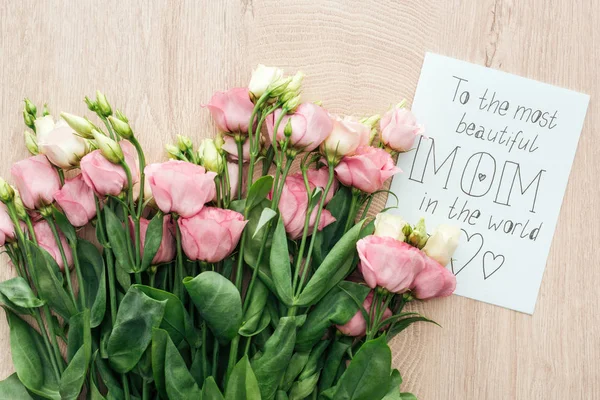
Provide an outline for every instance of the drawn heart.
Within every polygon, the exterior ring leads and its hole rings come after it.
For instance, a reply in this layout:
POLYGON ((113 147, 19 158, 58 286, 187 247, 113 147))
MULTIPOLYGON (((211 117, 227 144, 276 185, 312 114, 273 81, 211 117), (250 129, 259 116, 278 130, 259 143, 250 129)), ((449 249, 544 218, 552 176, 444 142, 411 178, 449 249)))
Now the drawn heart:
POLYGON ((504 255, 500 254, 496 255, 490 251, 486 251, 483 256, 483 266, 484 280, 490 278, 494 273, 500 269, 504 263, 505 259, 504 255))
POLYGON ((478 176, 479 181, 481 182, 486 179, 487 175, 482 173, 479 173, 478 176))
POLYGON ((464 237, 466 238, 466 242, 462 241, 458 248, 461 249, 461 253, 466 249, 467 256, 464 257, 464 259, 468 259, 462 266, 456 265, 459 260, 454 258, 451 263, 452 271, 456 276, 459 273, 470 263, 471 263, 480 252, 483 246, 484 242, 483 236, 479 233, 475 233, 470 235, 463 229, 460 230, 464 233, 464 237), (473 255, 469 258, 470 253, 473 255))

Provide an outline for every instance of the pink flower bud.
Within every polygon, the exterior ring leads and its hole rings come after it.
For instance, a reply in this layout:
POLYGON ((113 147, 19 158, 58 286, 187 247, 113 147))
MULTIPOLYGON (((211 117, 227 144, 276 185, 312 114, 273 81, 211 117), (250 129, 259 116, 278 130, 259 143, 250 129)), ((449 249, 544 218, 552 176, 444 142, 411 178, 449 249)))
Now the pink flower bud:
MULTIPOLYGON (((287 177, 280 198, 278 207, 287 233, 290 238, 295 240, 301 237, 303 233, 307 207, 309 200, 309 195, 306 190, 305 184, 301 174, 295 174, 287 177)), ((328 210, 323 209, 321 215, 318 225, 318 231, 322 229, 336 220, 328 210)), ((309 221, 309 236, 312 231, 316 222, 317 209, 315 207, 312 212, 309 221)), ((315 185, 309 181, 309 186, 311 190, 315 188, 315 185)))
POLYGON ((0 246, 4 246, 5 243, 9 241, 14 240, 15 234, 14 226, 11 219, 7 208, 5 204, 0 202, 0 246))
POLYGON ((193 260, 199 260, 214 263, 222 260, 228 256, 237 246, 246 223, 242 214, 231 210, 222 209, 214 207, 204 207, 199 213, 190 218, 182 218, 178 221, 182 236, 182 246, 184 251, 189 258, 193 260))
POLYGON ((244 133, 248 132, 248 125, 254 106, 249 97, 249 93, 247 88, 234 88, 224 92, 216 92, 206 106, 211 113, 215 122, 219 129, 225 132, 238 133, 244 133))
POLYGON ((398 108, 396 107, 387 112, 382 118, 380 122, 381 136, 381 141, 389 148, 398 152, 404 152, 410 150, 418 136, 424 133, 424 129, 422 125, 418 125, 415 117, 412 112, 404 108, 398 108))
MULTIPOLYGON (((297 150, 309 152, 319 147, 324 140, 328 137, 333 128, 333 124, 329 115, 322 107, 312 103, 303 103, 298 107, 294 113, 283 117, 279 125, 276 138, 279 141, 285 139, 284 130, 287 123, 291 121, 292 132, 290 138, 290 145, 297 150)), ((266 142, 270 144, 273 139, 274 124, 281 114, 282 110, 278 109, 266 118, 267 133, 265 137, 266 142)))
POLYGON ((155 201, 161 211, 166 214, 173 212, 187 218, 195 215, 203 208, 205 204, 214 198, 216 190, 214 180, 216 173, 206 171, 203 167, 183 161, 171 160, 164 163, 150 164, 144 169, 155 201))
MULTIPOLYGON (((363 337, 366 333, 366 322, 363 314, 361 310, 358 310, 356 314, 344 325, 336 325, 337 329, 342 333, 347 336, 358 337, 363 337)), ((363 303, 362 307, 369 313, 373 302, 373 292, 371 291, 368 295, 363 303)), ((392 311, 387 307, 383 314, 382 321, 392 316, 392 311)), ((370 315, 373 323, 374 315, 370 315)), ((381 321, 377 321, 378 323, 381 321)))
MULTIPOLYGON (((48 223, 44 220, 41 220, 34 224, 34 230, 38 243, 39 247, 48 252, 57 263, 61 271, 63 271, 65 267, 58 244, 55 240, 52 230, 48 223)), ((64 235, 59 231, 60 242, 64 251, 69 268, 73 267, 73 257, 71 249, 64 235)))
POLYGON ((401 172, 400 168, 396 167, 392 158, 389 153, 382 149, 369 146, 365 146, 358 149, 354 155, 344 157, 335 169, 337 176, 341 183, 347 186, 353 187, 367 193, 373 193, 383 188, 384 182, 389 178, 395 174, 401 172))
POLYGON ((393 293, 402 293, 408 290, 412 285, 414 279, 423 269, 425 265, 424 256, 420 250, 408 244, 389 237, 382 237, 371 235, 358 241, 357 245, 357 249, 360 260, 359 267, 365 281, 371 288, 381 287, 393 293))
POLYGON ((61 189, 54 194, 54 197, 59 206, 61 207, 71 224, 76 227, 80 227, 84 226, 92 219, 96 216, 96 211, 94 195, 93 191, 85 182, 81 174, 74 178, 67 180, 61 189))
POLYGON ((11 169, 11 173, 21 196, 24 205, 29 209, 38 209, 52 204, 54 200, 53 196, 60 188, 60 180, 57 172, 44 155, 38 155, 21 160, 14 164, 11 169))
MULTIPOLYGON (((91 188, 100 196, 104 196, 108 195, 117 196, 129 187, 126 173, 121 165, 112 163, 103 156, 100 150, 94 150, 81 160, 80 166, 85 183, 91 188)), ((133 186, 139 181, 140 177, 137 153, 133 145, 128 140, 121 140, 119 143, 123 153, 126 162, 131 171, 133 186)))
MULTIPOLYGON (((173 226, 170 215, 168 215, 163 218, 163 230, 161 243, 152 261, 151 265, 156 265, 171 261, 175 258, 176 248, 175 239, 173 233, 173 226)), ((146 234, 150 221, 142 217, 139 222, 140 224, 140 254, 143 258, 146 234)), ((135 225, 133 220, 130 216, 129 221, 129 233, 133 241, 135 238, 135 225)))
POLYGON ((451 295, 456 288, 456 277, 447 269, 430 257, 425 256, 425 267, 415 278, 411 287, 412 293, 416 298, 423 300, 439 297, 445 297, 451 295))

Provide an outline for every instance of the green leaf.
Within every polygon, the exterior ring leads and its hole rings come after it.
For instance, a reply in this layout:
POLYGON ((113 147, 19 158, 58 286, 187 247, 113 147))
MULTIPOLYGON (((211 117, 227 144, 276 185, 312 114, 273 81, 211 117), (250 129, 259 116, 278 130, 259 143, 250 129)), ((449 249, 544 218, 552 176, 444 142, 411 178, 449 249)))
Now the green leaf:
POLYGON ((161 397, 166 399, 167 397, 165 381, 165 363, 166 345, 169 335, 165 330, 156 328, 158 329, 153 329, 152 336, 151 354, 152 362, 152 368, 155 385, 161 397))
POLYGON ((91 356, 91 342, 90 319, 89 310, 85 309, 85 310, 73 316, 70 321, 67 344, 67 360, 71 361, 80 348, 85 345, 90 345, 89 351, 91 356))
POLYGON ((16 372, 20 380, 28 389, 32 390, 41 388, 44 382, 44 378, 43 371, 39 368, 41 361, 30 330, 31 329, 27 323, 9 312, 7 315, 10 328, 10 340, 13 364, 16 372))
POLYGON ((220 390, 213 377, 209 376, 205 381, 202 388, 202 399, 209 400, 225 400, 220 390))
POLYGON ((26 315, 31 314, 31 309, 25 309, 16 305, 13 303, 5 296, 0 292, 0 306, 1 306, 8 309, 16 314, 26 315))
POLYGON ((244 250, 244 261, 253 269, 257 269, 258 256, 260 249, 265 241, 264 248, 260 263, 258 266, 258 275, 272 293, 276 293, 275 286, 271 275, 269 259, 270 255, 273 231, 270 228, 271 224, 268 224, 257 230, 258 224, 262 215, 263 210, 270 207, 270 201, 265 199, 251 210, 247 215, 248 222, 245 229, 249 232, 255 232, 254 236, 247 235, 244 250))
POLYGON ((265 175, 254 182, 250 188, 247 196, 245 205, 245 209, 249 211, 265 199, 270 192, 273 184, 273 177, 269 175, 265 175))
POLYGON ((117 281, 122 288, 124 292, 128 291, 131 285, 131 277, 129 273, 122 268, 117 264, 117 268, 115 268, 115 274, 117 281))
POLYGON ((348 217, 352 200, 352 195, 351 190, 347 187, 341 186, 326 206, 326 208, 336 220, 332 223, 328 225, 322 230, 317 232, 315 239, 315 244, 313 254, 315 264, 320 265, 335 243, 343 236, 346 222, 348 217))
POLYGON ((289 400, 302 400, 308 397, 314 390, 317 386, 320 374, 318 372, 308 377, 298 381, 293 384, 289 394, 289 400))
POLYGON ((302 352, 295 352, 292 357, 287 367, 283 378, 281 383, 278 387, 286 392, 288 392, 296 379, 300 374, 303 370, 307 363, 309 359, 310 354, 310 350, 302 352))
POLYGON ((89 360, 85 346, 81 346, 61 376, 59 387, 59 392, 63 400, 77 399, 80 393, 87 374, 87 369, 89 364, 89 360))
POLYGON ((14 373, 2 381, 0 381, 0 400, 33 400, 26 388, 21 382, 18 377, 16 373, 14 373))
POLYGON ((151 298, 158 301, 166 301, 163 319, 160 324, 160 328, 166 330, 177 347, 183 339, 187 340, 190 345, 194 347, 198 345, 199 338, 193 326, 188 313, 178 297, 169 292, 143 285, 135 285, 131 286, 138 289, 151 298))
POLYGON ((400 393, 400 399, 403 400, 417 400, 417 398, 414 394, 406 392, 402 392, 404 393, 400 393))
POLYGON ((165 309, 166 301, 157 301, 143 293, 139 288, 131 287, 121 302, 117 315, 115 325, 109 339, 107 348, 110 363, 113 369, 121 373, 129 372, 138 362, 151 340, 153 328, 157 328, 161 323, 165 309))
POLYGON ((221 344, 227 343, 236 336, 239 329, 242 323, 242 306, 240 294, 234 284, 222 275, 212 271, 206 271, 193 278, 187 276, 183 281, 184 285, 200 314, 211 330, 213 334, 221 344))
POLYGON ((258 382, 261 394, 263 400, 271 400, 275 397, 278 387, 292 356, 295 342, 297 325, 304 322, 303 317, 282 317, 279 321, 277 328, 271 337, 265 342, 264 351, 259 356, 252 360, 251 364, 258 382))
POLYGON ((75 243, 77 240, 76 230, 71 224, 66 216, 57 209, 53 207, 52 211, 52 215, 55 222, 59 229, 64 235, 69 243, 75 243))
POLYGON ((259 220, 253 234, 252 238, 254 239, 264 226, 276 216, 277 214, 275 211, 270 208, 264 208, 261 213, 259 220))
POLYGON ((350 292, 362 304, 370 290, 368 287, 349 281, 342 281, 325 295, 308 314, 306 323, 300 328, 297 334, 296 349, 302 351, 307 351, 320 341, 327 329, 333 325, 342 325, 349 321, 359 310, 359 306, 355 302, 349 294, 350 292))
POLYGON ((344 278, 350 272, 356 250, 356 246, 362 225, 362 222, 356 225, 347 232, 336 244, 327 256, 310 280, 295 303, 296 306, 309 306, 314 304, 320 300, 328 291, 344 278))
POLYGON ((165 387, 167 395, 170 400, 178 400, 201 399, 202 393, 186 366, 185 362, 177 349, 169 337, 167 335, 165 350, 165 366, 164 370, 165 378, 165 387))
POLYGON ((145 271, 152 263, 152 261, 159 249, 162 240, 164 215, 159 211, 150 222, 147 229, 144 244, 144 253, 142 259, 140 271, 145 271))
POLYGON ((17 375, 22 384, 31 392, 42 397, 53 400, 60 400, 60 395, 58 392, 58 383, 56 379, 52 365, 42 338, 39 333, 23 320, 11 311, 6 310, 6 314, 10 329, 10 339, 13 364, 17 375))
POLYGON ((415 317, 410 317, 402 319, 393 324, 387 334, 387 340, 390 340, 402 331, 407 328, 412 324, 416 322, 427 322, 432 323, 439 326, 436 322, 427 318, 423 316, 417 316, 415 317))
POLYGON ((198 385, 199 386, 203 384, 205 380, 212 373, 211 362, 207 354, 206 361, 206 371, 203 370, 204 356, 201 346, 195 351, 190 369, 190 373, 198 385))
POLYGON ((82 272, 83 282, 86 295, 86 305, 90 310, 90 324, 93 329, 100 325, 104 317, 106 310, 106 283, 104 263, 102 256, 96 247, 91 243, 80 238, 77 243, 77 252, 82 272))
POLYGON ((305 367, 299 377, 299 381, 307 379, 317 373, 319 373, 322 366, 322 361, 321 359, 323 354, 328 347, 331 340, 322 340, 313 348, 311 352, 307 363, 305 367))
POLYGON ((235 366, 228 380, 225 396, 225 400, 261 400, 260 391, 256 377, 246 354, 235 366))
POLYGON ((27 281, 21 277, 16 277, 5 281, 0 282, 0 292, 9 300, 16 305, 23 308, 35 308, 43 306, 45 302, 37 298, 31 289, 27 281))
POLYGON ((38 291, 38 297, 49 305, 58 314, 66 320, 76 313, 76 309, 70 297, 63 288, 62 281, 58 279, 55 268, 52 267, 48 259, 52 257, 44 250, 42 250, 32 242, 28 240, 27 246, 32 259, 33 266, 29 269, 38 291))
POLYGON ((273 235, 273 242, 270 255, 270 269, 277 293, 282 302, 288 306, 292 306, 293 299, 292 278, 291 266, 286 233, 283 221, 280 217, 273 235))
POLYGON ((126 236, 128 232, 124 227, 121 221, 111 209, 110 207, 104 207, 107 234, 110 246, 116 258, 119 267, 130 274, 136 272, 135 267, 131 262, 132 259, 126 236))
POLYGON ((269 290, 259 278, 254 282, 254 287, 250 299, 245 300, 250 302, 243 319, 242 325, 239 330, 239 334, 246 337, 254 336, 266 328, 270 322, 271 318, 266 306, 269 294, 269 290))
POLYGON ((397 369, 393 369, 391 373, 389 386, 389 390, 385 396, 382 400, 401 400, 401 395, 399 387, 402 382, 402 377, 397 369))
POLYGON ((354 338, 347 337, 343 337, 338 340, 334 341, 328 351, 327 357, 324 364, 319 382, 319 392, 322 392, 330 388, 334 385, 337 375, 338 369, 339 369, 345 354, 352 344, 354 338))
POLYGON ((388 391, 390 382, 391 368, 391 351, 386 342, 384 335, 376 339, 368 341, 362 345, 339 380, 334 398, 337 400, 367 400, 380 399, 384 397, 388 391))

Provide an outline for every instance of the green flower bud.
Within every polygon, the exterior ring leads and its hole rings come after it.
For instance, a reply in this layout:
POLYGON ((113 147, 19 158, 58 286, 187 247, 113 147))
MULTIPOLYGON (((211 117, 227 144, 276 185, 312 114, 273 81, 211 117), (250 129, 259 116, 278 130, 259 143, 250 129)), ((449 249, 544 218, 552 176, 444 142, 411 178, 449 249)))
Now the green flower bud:
POLYGON ((25 220, 27 216, 27 212, 20 196, 19 192, 14 189, 14 186, 13 189, 15 194, 13 199, 13 203, 18 218, 22 220, 25 220))
POLYGON ((23 113, 24 122, 26 126, 32 129, 34 129, 34 122, 35 118, 30 115, 27 111, 28 110, 24 110, 23 113))
POLYGON ((302 82, 305 76, 305 74, 301 71, 299 71, 293 76, 291 81, 287 87, 288 92, 289 91, 298 93, 300 90, 302 82))
POLYGON ((25 105, 25 111, 34 117, 38 116, 37 115, 37 109, 35 105, 27 98, 24 99, 25 105))
POLYGON ((115 164, 118 164, 125 159, 121 148, 119 144, 115 141, 106 136, 94 129, 92 132, 92 134, 98 148, 106 159, 115 164))
POLYGON ((25 143, 26 147, 31 154, 35 155, 39 154, 39 151, 37 143, 37 138, 36 136, 33 132, 29 131, 25 131, 24 133, 25 143))
POLYGON ((287 138, 291 137, 292 133, 291 118, 288 118, 288 120, 285 126, 284 130, 284 134, 286 138, 287 138))
POLYGON ((128 118, 119 110, 116 110, 115 114, 118 119, 124 122, 129 122, 128 118))
POLYGON ((96 102, 98 106, 98 110, 101 115, 105 117, 112 115, 112 109, 106 98, 102 92, 98 91, 96 93, 96 102))
POLYGON ((414 227, 412 231, 408 237, 408 242, 414 246, 420 249, 427 243, 428 237, 425 225, 425 221, 422 217, 414 227))
POLYGON ((181 160, 186 160, 186 158, 179 148, 180 147, 171 144, 167 144, 166 146, 165 144, 165 149, 170 156, 174 159, 181 160))
POLYGON ((267 90, 270 92, 270 96, 273 97, 278 97, 283 94, 286 90, 288 85, 292 82, 292 77, 288 77, 286 78, 281 78, 277 80, 272 83, 271 84, 267 90))
POLYGON ((189 151, 193 149, 193 144, 190 138, 186 136, 180 135, 178 133, 177 138, 177 145, 179 149, 183 152, 189 151))
POLYGON ((298 95, 297 96, 293 98, 288 101, 286 101, 285 106, 288 110, 293 111, 301 104, 301 97, 302 96, 298 95))
POLYGON ((0 178, 0 199, 3 203, 7 203, 12 201, 13 200, 15 196, 15 192, 13 188, 2 178, 0 178))
POLYGON ((84 100, 84 101, 88 107, 89 110, 96 113, 99 110, 98 105, 96 102, 90 99, 86 96, 84 100))
POLYGON ((133 133, 129 124, 117 118, 110 116, 109 115, 108 119, 112 127, 117 134, 122 137, 126 139, 129 139, 133 137, 133 133))
POLYGON ((61 116, 67 123, 71 128, 81 136, 85 138, 90 139, 94 138, 93 132, 97 128, 86 118, 80 117, 66 112, 62 112, 61 116))
POLYGON ((223 161, 220 150, 213 139, 204 139, 200 144, 198 152, 201 161, 201 165, 207 170, 220 174, 223 170, 224 166, 223 161))

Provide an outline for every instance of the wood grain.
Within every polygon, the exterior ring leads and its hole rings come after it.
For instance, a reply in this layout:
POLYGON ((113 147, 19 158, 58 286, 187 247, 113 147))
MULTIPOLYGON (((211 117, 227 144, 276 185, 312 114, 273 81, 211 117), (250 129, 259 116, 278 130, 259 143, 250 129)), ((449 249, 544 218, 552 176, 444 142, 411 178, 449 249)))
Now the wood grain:
MULTIPOLYGON (((333 1, 329 0, 161 1, 4 1, 0 3, 0 114, 2 119, 0 176, 8 176, 11 163, 27 155, 22 143, 21 101, 26 95, 39 104, 47 101, 52 110, 86 114, 82 98, 99 88, 133 120, 151 161, 163 158, 163 145, 180 132, 197 139, 214 134, 215 128, 202 106, 215 90, 246 84, 252 67, 259 62, 283 67, 290 72, 301 68, 306 74, 306 99, 321 100, 333 112, 361 115, 380 112, 403 97, 412 99, 425 51, 432 51, 591 94, 591 103, 568 186, 535 313, 530 316, 456 296, 419 305, 417 309, 441 323, 443 330, 432 325, 415 325, 393 342, 394 363, 403 373, 406 389, 425 399, 591 399, 600 397, 600 317, 596 284, 600 279, 600 269, 595 264, 600 234, 596 224, 600 217, 600 162, 600 137, 591 130, 600 123, 596 99, 600 92, 596 69, 600 62, 600 30, 597 25, 600 9, 598 1, 420 0, 333 1)), ((7 326, 0 321, 0 379, 12 373, 7 326)), ((14 274, 3 258, 0 279, 14 274)))

